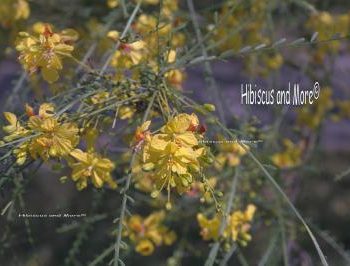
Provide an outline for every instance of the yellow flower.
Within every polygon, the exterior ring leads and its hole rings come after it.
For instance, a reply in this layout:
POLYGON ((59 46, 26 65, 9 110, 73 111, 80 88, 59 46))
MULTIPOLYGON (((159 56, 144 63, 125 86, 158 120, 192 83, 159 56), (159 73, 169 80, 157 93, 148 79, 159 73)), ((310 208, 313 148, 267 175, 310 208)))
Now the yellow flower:
POLYGON ((4 141, 8 142, 23 137, 27 135, 29 131, 22 126, 18 120, 16 115, 12 113, 8 112, 4 112, 4 115, 6 119, 9 123, 9 125, 3 127, 4 132, 9 135, 4 137, 4 141))
POLYGON ((162 190, 166 187, 168 194, 168 199, 167 208, 171 208, 170 201, 170 192, 171 188, 175 188, 180 194, 190 189, 191 184, 194 180, 193 174, 200 172, 200 165, 199 158, 205 154, 204 148, 198 146, 198 140, 201 136, 198 132, 199 122, 196 115, 180 114, 172 119, 164 126, 160 130, 159 134, 149 136, 143 148, 142 159, 143 157, 143 168, 146 172, 152 170, 154 174, 157 191, 152 192, 152 196, 157 197, 162 190))
POLYGON ((129 119, 132 118, 136 111, 136 109, 134 107, 130 106, 123 106, 119 108, 118 117, 123 120, 129 119))
POLYGON ((31 30, 32 30, 34 34, 43 34, 45 31, 46 27, 51 27, 49 28, 53 29, 53 25, 49 23, 45 23, 40 21, 35 23, 31 26, 31 30))
POLYGON ((145 14, 141 14, 138 18, 133 27, 139 34, 147 35, 151 33, 157 26, 157 18, 154 16, 145 14))
POLYGON ((152 137, 151 143, 150 156, 149 160, 146 160, 146 163, 153 164, 156 169, 155 174, 158 178, 157 187, 161 190, 166 184, 168 190, 172 187, 176 187, 178 192, 182 193, 190 188, 190 185, 193 181, 193 177, 190 171, 199 172, 199 163, 198 159, 201 153, 197 153, 190 148, 182 147, 177 146, 174 142, 166 142, 156 137, 152 137), (160 146, 164 144, 164 146, 160 146))
POLYGON ((95 187, 100 188, 104 185, 105 181, 111 188, 115 189, 117 187, 117 183, 112 179, 111 173, 115 167, 114 163, 107 158, 102 158, 99 154, 92 152, 84 152, 78 149, 75 149, 69 154, 78 161, 74 163, 71 163, 72 173, 72 180, 77 182, 77 186, 78 190, 86 189, 89 179, 90 179, 95 187))
POLYGON ((4 27, 8 27, 14 22, 18 20, 26 19, 28 18, 30 14, 30 10, 28 2, 25 0, 2 0, 0 4, 0 22, 4 27))
POLYGON ((32 139, 28 148, 31 155, 35 160, 39 155, 43 160, 47 160, 50 157, 63 157, 69 154, 72 150, 78 143, 79 138, 78 135, 78 129, 76 125, 72 123, 61 123, 55 118, 51 117, 43 119, 39 117, 35 116, 30 118, 28 123, 28 127, 35 133, 39 133, 39 136, 32 139))
POLYGON ((221 222, 221 216, 217 215, 216 215, 211 219, 207 219, 203 214, 199 213, 198 215, 197 213, 197 220, 201 228, 201 232, 200 233, 203 239, 204 240, 208 241, 209 240, 217 240, 219 236, 219 230, 221 222))
POLYGON ((162 128, 161 127, 161 132, 168 136, 171 140, 172 139, 181 146, 192 147, 198 145, 197 137, 199 136, 195 134, 199 128, 199 122, 198 117, 194 114, 189 115, 184 113, 176 116, 172 119, 162 128))
POLYGON ((167 245, 171 245, 176 239, 176 234, 172 231, 162 224, 165 218, 165 214, 163 210, 159 212, 155 212, 144 218, 139 215, 133 215, 127 220, 125 222, 127 229, 123 233, 124 235, 129 237, 130 241, 136 245, 135 250, 142 255, 147 256, 153 253, 155 246, 167 245))
POLYGON ((10 125, 4 127, 4 129, 9 135, 4 138, 5 141, 9 141, 31 135, 31 137, 24 141, 14 152, 17 158, 17 163, 22 164, 24 163, 27 157, 28 152, 33 159, 40 157, 44 160, 48 160, 50 157, 54 157, 58 158, 67 156, 79 142, 78 127, 73 123, 66 123, 59 121, 59 118, 55 117, 53 105, 45 103, 40 106, 38 115, 34 114, 33 108, 27 106, 26 109, 29 118, 26 124, 22 126, 17 120, 17 117, 11 113, 5 113, 5 117, 9 121, 10 125))
POLYGON ((120 35, 118 31, 114 30, 113 31, 109 31, 107 34, 107 37, 113 41, 116 42, 119 40, 119 35, 120 35))
MULTIPOLYGON (((20 124, 15 114, 9 112, 5 112, 4 115, 6 119, 9 123, 9 125, 3 127, 4 133, 9 134, 2 139, 6 142, 10 142, 14 140, 22 138, 29 135, 30 131, 20 124)), ((16 159, 16 164, 21 165, 23 165, 27 159, 27 156, 28 142, 24 142, 14 149, 13 154, 15 155, 16 159)))
POLYGON ((256 206, 252 204, 249 204, 244 212, 240 211, 236 211, 232 213, 229 219, 229 222, 228 227, 230 231, 231 237, 233 241, 238 241, 242 246, 246 246, 249 241, 251 240, 251 236, 249 233, 250 227, 250 223, 252 220, 256 211, 256 206))
POLYGON ((136 147, 143 143, 145 141, 150 140, 150 133, 149 129, 151 122, 152 121, 145 121, 141 126, 136 129, 133 139, 133 144, 137 146, 136 147))
POLYGON ((178 9, 178 0, 164 0, 163 2, 162 11, 162 15, 164 15, 166 17, 170 17, 174 16, 174 14, 178 9))
POLYGON ((107 0, 107 6, 112 9, 113 8, 117 7, 119 4, 119 0, 107 0))
POLYGON ((176 88, 180 89, 182 88, 182 84, 184 81, 186 76, 184 72, 184 71, 178 69, 174 69, 165 73, 165 76, 170 85, 174 86, 176 88))
POLYGON ((272 156, 272 160, 275 165, 281 168, 289 168, 298 166, 301 162, 302 149, 300 145, 298 146, 296 145, 288 139, 285 139, 283 144, 284 144, 285 149, 283 152, 277 153, 272 156))
MULTIPOLYGON (((182 84, 185 79, 185 72, 179 69, 173 69, 165 73, 165 75, 164 75, 169 83, 170 84, 179 89, 183 88, 182 87, 182 84)), ((176 51, 174 50, 170 50, 168 56, 167 60, 170 65, 176 61, 176 51)))
POLYGON ((120 68, 127 69, 139 64, 142 60, 144 57, 146 50, 146 44, 144 41, 140 40, 132 43, 127 43, 121 42, 119 49, 115 52, 113 57, 111 61, 111 66, 112 66, 116 68, 120 68))
POLYGON ((100 104, 106 101, 107 101, 110 96, 110 93, 106 91, 102 91, 104 92, 99 92, 90 97, 90 99, 91 103, 95 105, 100 104))
POLYGON ((72 45, 68 44, 76 39, 78 34, 73 30, 66 30, 59 33, 54 33, 49 25, 46 25, 44 32, 37 34, 39 36, 30 35, 29 33, 23 32, 19 33, 20 39, 17 44, 16 48, 20 53, 19 59, 25 70, 31 74, 40 69, 44 79, 50 83, 57 81, 59 77, 58 71, 62 69, 62 57, 71 57, 71 54, 74 49, 72 45))
POLYGON ((152 254, 153 253, 155 248, 154 249, 154 245, 150 240, 144 239, 146 240, 140 240, 140 241, 136 246, 135 251, 139 253, 144 256, 148 256, 152 254))
POLYGON ((18 147, 19 148, 14 149, 13 154, 15 155, 16 159, 16 164, 18 165, 22 165, 26 162, 28 155, 28 151, 27 153, 28 147, 28 143, 26 142, 22 144, 18 147))
MULTIPOLYGON (((225 224, 226 226, 223 231, 221 237, 227 241, 232 241, 237 242, 243 246, 246 246, 251 239, 249 232, 250 228, 250 223, 252 220, 256 211, 256 206, 252 204, 249 204, 244 212, 240 211, 235 211, 228 216, 225 220, 225 224)), ((207 241, 212 240, 217 241, 219 238, 219 232, 222 220, 222 216, 217 214, 211 219, 206 218, 203 214, 199 213, 197 216, 197 220, 201 229, 200 233, 203 239, 207 241)))

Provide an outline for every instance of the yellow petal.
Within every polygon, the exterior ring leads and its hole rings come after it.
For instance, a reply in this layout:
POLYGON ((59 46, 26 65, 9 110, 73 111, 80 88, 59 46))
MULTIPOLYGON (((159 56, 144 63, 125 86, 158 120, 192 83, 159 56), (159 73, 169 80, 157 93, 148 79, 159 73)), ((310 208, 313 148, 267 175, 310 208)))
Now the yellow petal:
POLYGON ((86 163, 88 163, 87 157, 87 153, 85 153, 79 149, 76 149, 74 150, 69 154, 73 157, 79 161, 86 163))
POLYGON ((77 41, 79 37, 79 33, 76 30, 68 28, 69 29, 66 29, 62 30, 60 34, 61 36, 62 42, 73 41, 77 41))
POLYGON ((95 186, 95 187, 100 188, 103 186, 103 181, 97 173, 98 172, 94 171, 92 173, 92 181, 95 186))
POLYGON ((53 104, 49 103, 44 103, 40 105, 39 111, 39 115, 41 118, 45 118, 50 117, 54 115, 54 108, 53 104))
POLYGON ((118 6, 119 4, 119 0, 107 0, 107 6, 110 8, 114 8, 118 6))
POLYGON ((245 215, 247 220, 250 221, 252 220, 256 210, 256 206, 252 204, 249 204, 247 207, 246 212, 245 210, 245 215))
POLYGON ((136 251, 142 255, 146 256, 151 255, 154 251, 154 246, 152 242, 148 240, 141 240, 137 245, 135 249, 136 251))
POLYGON ((107 34, 107 37, 113 40, 113 41, 117 41, 119 38, 119 32, 114 30, 113 31, 109 31, 107 34))
POLYGON ((164 140, 162 135, 160 134, 156 135, 151 139, 150 147, 156 150, 163 151, 165 150, 169 142, 164 140))
POLYGON ((50 83, 56 82, 59 78, 58 72, 56 70, 47 68, 42 68, 42 71, 41 72, 43 76, 44 80, 45 80, 50 83))
POLYGON ((143 132, 148 130, 150 126, 151 122, 150 120, 149 120, 145 122, 141 125, 140 130, 143 132))
POLYGON ((168 56, 168 63, 172 63, 175 62, 176 58, 176 51, 174 50, 170 50, 168 56))
POLYGON ((10 112, 4 112, 4 115, 7 121, 12 125, 16 125, 17 121, 17 119, 16 115, 10 112))
POLYGON ((187 132, 183 133, 177 136, 176 138, 182 142, 183 143, 188 145, 192 147, 198 145, 198 141, 194 134, 191 132, 187 132))

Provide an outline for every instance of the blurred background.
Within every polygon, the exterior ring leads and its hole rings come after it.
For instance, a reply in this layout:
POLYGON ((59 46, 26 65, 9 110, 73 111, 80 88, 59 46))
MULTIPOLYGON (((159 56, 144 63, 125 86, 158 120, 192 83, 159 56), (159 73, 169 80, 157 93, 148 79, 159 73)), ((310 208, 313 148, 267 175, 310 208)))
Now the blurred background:
MULTIPOLYGON (((350 18, 345 21, 346 27, 339 30, 334 24, 332 34, 322 34, 322 25, 326 24, 318 12, 325 12, 333 17, 333 23, 340 25, 337 16, 350 16, 350 1, 307 1, 291 0, 287 1, 270 1, 263 18, 256 16, 256 23, 267 20, 263 27, 258 29, 259 38, 243 37, 239 40, 233 37, 214 49, 209 50, 209 54, 219 54, 231 47, 234 51, 233 56, 209 62, 220 98, 214 103, 221 106, 227 125, 236 128, 238 124, 253 124, 264 137, 278 121, 276 142, 285 136, 298 143, 304 136, 308 145, 312 141, 313 148, 306 164, 296 170, 283 170, 278 173, 281 186, 303 216, 308 221, 328 259, 330 265, 349 265, 350 233, 347 227, 350 222, 350 141, 350 125, 349 116, 340 114, 336 102, 350 100, 349 78, 350 68, 350 52, 349 48, 350 18), (316 80, 320 82, 322 95, 325 89, 330 88, 335 108, 322 115, 317 130, 295 128, 301 107, 291 106, 254 106, 240 105, 240 85, 251 82, 265 88, 286 88, 289 82, 298 83, 304 88, 311 88, 316 80), (258 53, 241 52, 247 45, 256 46, 266 41, 269 45, 286 38, 280 49, 258 53), (320 44, 309 41, 317 31, 320 44), (300 38, 305 38, 296 45, 292 43, 300 38), (275 58, 276 54, 281 55, 281 62, 275 58), (327 41, 322 45, 322 38, 327 41), (237 42, 242 43, 235 48, 237 42), (262 58, 266 54, 270 57, 262 58)), ((60 178, 65 173, 52 171, 54 164, 44 165, 37 170, 40 164, 34 163, 20 179, 18 187, 15 183, 1 183, 0 206, 2 210, 15 194, 19 201, 0 217, 0 265, 86 265, 109 247, 109 243, 115 239, 110 226, 119 211, 114 207, 120 204, 119 194, 111 190, 99 191, 92 188, 78 193, 73 182, 60 183, 60 178), (79 218, 19 218, 18 213, 53 213, 84 214, 79 218)), ((56 0, 28 0, 32 13, 27 20, 0 29, 0 111, 23 112, 23 105, 27 102, 34 103, 41 102, 48 95, 41 95, 29 88, 30 81, 20 88, 15 88, 23 72, 14 47, 15 34, 38 21, 53 23, 57 28, 70 27, 78 29, 85 35, 98 30, 97 22, 104 24, 110 11, 105 1, 89 0, 60 1, 56 0)), ((160 248, 150 257, 146 258, 127 250, 125 257, 126 265, 170 265, 169 257, 182 256, 178 265, 203 265, 210 246, 201 240, 197 223, 194 218, 185 229, 180 222, 172 226, 179 238, 184 234, 188 240, 187 245, 160 248)), ((313 245, 306 233, 298 233, 303 230, 301 223, 286 220, 287 235, 288 265, 320 265, 313 245), (295 222, 300 226, 289 225, 295 222)), ((272 242, 279 237, 265 234, 275 222, 265 217, 266 212, 252 231, 253 240, 247 247, 239 249, 247 260, 248 265, 257 265, 267 248, 271 246, 271 253, 280 254, 281 247, 272 242)), ((208 87, 206 68, 203 63, 185 68, 186 77, 182 84, 184 93, 202 103, 213 102, 215 95, 208 87)), ((216 25, 213 17, 222 15, 226 1, 193 1, 203 35, 211 27, 216 25)), ((254 6, 258 6, 261 1, 249 1, 241 9, 232 12, 232 21, 251 19, 240 31, 242 35, 253 31, 249 24, 255 20, 254 6)), ((264 142, 256 148, 264 162, 271 163, 271 155, 282 149, 274 149, 274 140, 262 137, 264 142)), ((218 29, 214 41, 223 37, 237 22, 231 22, 218 29)), ((188 17, 187 1, 180 0, 178 11, 182 19, 188 17)), ((237 256, 233 256, 227 265, 244 265, 237 256)), ((188 22, 184 30, 188 36, 194 36, 192 24, 188 22)), ((270 260, 264 265, 283 265, 282 259, 270 260)), ((93 66, 98 65, 98 58, 91 57, 90 62, 93 66)), ((87 45, 80 40, 77 46, 84 50, 87 45)), ((144 209, 135 206, 134 211, 148 213, 144 209)), ((267 189, 264 197, 271 198, 271 190, 267 189)), ((108 265, 109 259, 104 259, 100 265, 108 265)), ((122 176, 123 172, 116 170, 115 175, 122 176)), ((189 211, 183 203, 183 212, 189 211)), ((208 123, 208 132, 213 127, 208 123)), ((192 202, 190 197, 184 201, 192 202)), ((312 111, 307 115, 315 116, 312 111)))

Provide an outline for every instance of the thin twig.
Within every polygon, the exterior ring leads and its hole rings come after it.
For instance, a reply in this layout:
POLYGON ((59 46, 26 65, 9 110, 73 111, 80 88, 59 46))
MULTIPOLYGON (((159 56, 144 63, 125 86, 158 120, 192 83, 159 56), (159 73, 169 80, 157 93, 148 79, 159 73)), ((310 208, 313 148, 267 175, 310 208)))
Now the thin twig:
POLYGON ((334 180, 337 181, 339 181, 345 177, 350 174, 350 168, 348 168, 348 169, 337 175, 336 176, 334 180))
POLYGON ((23 71, 19 79, 16 83, 16 84, 12 90, 10 95, 6 101, 4 105, 3 110, 8 110, 9 106, 11 105, 15 106, 13 100, 14 102, 15 97, 18 97, 19 95, 19 91, 22 87, 22 86, 25 81, 27 77, 27 75, 25 71, 23 71))
MULTIPOLYGON (((268 171, 267 170, 264 165, 262 165, 258 159, 256 157, 241 141, 237 140, 237 143, 246 151, 248 156, 253 160, 268 179, 286 202, 303 225, 308 233, 315 247, 323 266, 328 266, 328 264, 324 254, 320 247, 316 238, 306 222, 302 216, 288 197, 284 192, 283 190, 268 171)), ((224 130, 231 136, 233 136, 231 132, 218 121, 217 120, 218 126, 219 124, 222 128, 224 130)))
POLYGON ((121 4, 124 16, 126 19, 129 15, 129 13, 128 13, 126 5, 125 0, 121 0, 120 2, 121 4))
POLYGON ((236 251, 237 247, 237 245, 235 244, 233 244, 229 251, 226 253, 224 257, 220 263, 220 266, 224 266, 228 265, 229 260, 232 256, 235 251, 236 251))
MULTIPOLYGON (((126 38, 125 37, 131 26, 131 25, 135 18, 138 11, 139 11, 142 1, 143 0, 140 0, 136 6, 135 7, 132 13, 127 22, 126 26, 123 31, 120 37, 120 39, 126 38)), ((115 51, 119 49, 121 43, 120 40, 118 40, 115 46, 110 53, 100 71, 100 75, 103 75, 107 69, 108 66, 113 57, 115 51)))
POLYGON ((309 11, 313 14, 317 14, 318 12, 316 8, 312 5, 306 1, 300 0, 292 0, 292 2, 305 9, 308 11, 309 11))
POLYGON ((277 203, 277 207, 278 215, 277 213, 278 218, 278 222, 280 229, 282 246, 282 250, 284 266, 288 266, 289 264, 289 259, 287 246, 287 242, 285 228, 285 223, 284 218, 282 212, 282 208, 280 200, 280 198, 278 198, 277 203))
POLYGON ((212 247, 205 263, 205 266, 211 266, 214 264, 220 245, 220 238, 224 232, 224 231, 226 227, 227 218, 231 211, 233 203, 234 196, 235 196, 238 178, 239 172, 239 167, 237 167, 235 171, 231 185, 230 193, 228 198, 226 208, 221 221, 219 229, 219 237, 212 247))
POLYGON ((343 247, 327 232, 321 230, 315 225, 311 223, 310 224, 311 228, 328 244, 345 260, 347 265, 350 265, 350 255, 348 251, 343 247))
MULTIPOLYGON (((260 45, 247 46, 238 51, 234 50, 227 50, 220 54, 216 55, 209 55, 206 57, 202 55, 195 57, 192 59, 187 59, 187 55, 181 58, 174 63, 168 66, 161 71, 164 73, 174 69, 181 68, 187 68, 191 66, 197 65, 201 63, 219 60, 223 61, 234 57, 241 58, 248 55, 261 53, 265 52, 276 51, 280 51, 285 48, 301 48, 306 46, 317 45, 322 45, 337 41, 345 41, 350 39, 350 35, 340 37, 336 37, 324 40, 309 42, 305 40, 301 42, 292 41, 288 43, 284 44, 286 39, 282 37, 283 42, 277 45, 280 41, 275 42, 271 45, 262 47, 258 49, 253 49, 260 45)), ((290 64, 290 61, 285 61, 289 64, 290 64)), ((312 74, 309 70, 308 74, 312 74)), ((294 67, 293 65, 290 66, 294 67)))
MULTIPOLYGON (((114 257, 114 266, 118 266, 119 262, 119 257, 121 241, 122 232, 123 228, 123 224, 126 211, 126 206, 128 198, 127 192, 130 186, 131 180, 132 175, 131 170, 133 166, 136 159, 137 152, 134 149, 130 163, 129 167, 129 171, 124 188, 123 187, 122 194, 123 192, 121 210, 118 223, 118 230, 116 239, 114 247, 115 252, 114 257)), ((146 121, 147 120, 153 105, 157 92, 154 92, 152 97, 149 103, 146 111, 142 120, 142 123, 146 121)))
POLYGON ((104 259, 111 253, 112 253, 114 249, 114 245, 112 245, 105 250, 96 258, 88 265, 90 266, 94 266, 100 264, 103 260, 104 259))
POLYGON ((274 249, 275 249, 279 234, 279 230, 278 232, 274 234, 270 241, 268 246, 265 252, 260 260, 258 264, 258 266, 262 266, 269 265, 267 264, 270 257, 273 253, 274 249))
MULTIPOLYGON (((224 124, 226 124, 225 115, 223 107, 223 102, 220 94, 218 88, 217 84, 213 75, 213 73, 210 62, 208 61, 204 61, 204 66, 206 78, 206 80, 208 84, 208 90, 209 92, 213 92, 215 96, 215 104, 218 110, 218 113, 221 120, 224 124)), ((204 44, 202 35, 196 15, 193 2, 192 0, 187 0, 187 4, 190 11, 190 13, 194 28, 197 40, 197 41, 200 45, 201 51, 202 51, 202 55, 204 58, 208 58, 208 53, 204 44)))
MULTIPOLYGON (((100 36, 104 37, 110 29, 118 17, 119 13, 120 12, 114 11, 114 13, 101 32, 101 34, 100 36)), ((96 39, 91 45, 85 54, 82 60, 82 63, 85 64, 89 59, 95 51, 98 45, 98 43, 96 39)), ((84 65, 78 65, 78 66, 75 72, 78 73, 80 72, 83 66, 84 65)), ((84 78, 83 76, 82 79, 84 78)))

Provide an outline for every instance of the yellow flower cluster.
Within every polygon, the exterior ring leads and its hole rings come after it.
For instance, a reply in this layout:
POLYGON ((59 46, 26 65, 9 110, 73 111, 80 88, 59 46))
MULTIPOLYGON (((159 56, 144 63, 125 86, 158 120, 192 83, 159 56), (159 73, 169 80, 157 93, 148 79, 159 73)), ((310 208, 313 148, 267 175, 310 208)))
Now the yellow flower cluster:
POLYGON ((78 190, 82 190, 86 188, 90 180, 96 188, 100 188, 106 183, 112 189, 117 188, 117 183, 113 180, 111 172, 115 169, 115 165, 110 159, 103 157, 95 151, 95 144, 99 133, 97 129, 90 127, 86 125, 81 131, 82 138, 85 142, 86 146, 86 152, 79 149, 75 149, 70 153, 70 157, 67 161, 69 166, 72 170, 71 177, 74 182, 76 182, 76 186, 78 190))
POLYGON ((69 165, 72 169, 72 174, 71 176, 73 181, 77 182, 77 189, 81 190, 87 187, 88 180, 91 179, 93 185, 97 188, 101 188, 106 181, 110 188, 114 189, 117 187, 117 183, 116 183, 111 176, 111 172, 115 167, 114 163, 110 160, 108 158, 104 158, 98 154, 94 152, 84 152, 78 149, 76 149, 69 154, 77 161, 69 165))
MULTIPOLYGON (((150 47, 147 57, 148 62, 155 72, 159 71, 157 63, 158 57, 158 53, 162 51, 162 47, 168 47, 170 43, 170 50, 166 52, 165 59, 169 64, 174 63, 176 59, 176 48, 183 47, 185 40, 185 36, 183 33, 176 31, 174 33, 174 28, 180 23, 179 19, 174 14, 178 9, 178 1, 165 0, 162 4, 162 8, 161 12, 163 19, 158 23, 156 16, 144 14, 140 15, 133 28, 138 34, 142 36, 143 40, 147 43, 147 47, 150 47)), ((179 69, 173 69, 164 74, 170 84, 181 89, 181 85, 185 78, 184 72, 179 69)), ((159 1, 154 1, 154 4, 158 4, 159 1)))
MULTIPOLYGON (((140 66, 146 63, 156 74, 159 70, 158 67, 159 55, 160 53, 166 63, 171 64, 175 62, 176 58, 176 48, 184 46, 185 36, 183 33, 173 30, 179 24, 179 20, 174 14, 178 9, 178 1, 166 0, 162 1, 161 20, 158 21, 157 16, 149 14, 141 14, 132 26, 133 31, 141 38, 139 40, 127 42, 119 39, 119 32, 115 31, 110 31, 106 36, 115 42, 120 41, 119 49, 115 52, 110 64, 116 71, 115 79, 120 80, 124 75, 126 70, 131 71, 131 75, 135 79, 139 78, 139 69, 135 66, 140 66), (164 47, 168 48, 164 52, 164 47)), ((179 69, 172 69, 164 74, 169 84, 180 89, 185 76, 183 71, 179 69)), ((144 4, 155 5, 159 4, 159 0, 155 1, 143 1, 144 4)))
MULTIPOLYGON (((350 14, 348 13, 336 15, 330 14, 329 12, 323 11, 324 12, 319 12, 312 15, 310 17, 306 23, 306 28, 313 33, 318 32, 318 37, 317 35, 318 40, 323 41, 332 39, 335 34, 339 34, 339 37, 343 37, 348 36, 350 29, 350 14)), ((336 41, 331 41, 317 46, 317 49, 314 49, 313 56, 317 64, 318 63, 322 63, 324 59, 327 54, 334 53, 338 52, 341 46, 341 43, 336 41)))
POLYGON ((103 92, 99 92, 90 97, 89 102, 90 103, 94 105, 99 105, 106 101, 110 98, 110 93, 106 91, 101 91, 103 92))
MULTIPOLYGON (((127 69, 131 68, 131 67, 139 64, 144 57, 144 55, 146 52, 146 44, 145 42, 140 40, 141 41, 137 41, 130 43, 121 42, 119 46, 119 49, 115 52, 111 62, 111 65, 117 69, 120 68, 127 69)), ((119 32, 115 31, 110 31, 106 36, 115 41, 119 41, 119 32)))
POLYGON ((334 103, 332 99, 332 90, 328 87, 323 88, 318 100, 312 105, 305 105, 301 108, 298 109, 297 114, 297 124, 301 126, 305 126, 313 130, 317 129, 326 117, 330 110, 334 107, 334 103))
POLYGON ((202 137, 201 133, 198 131, 200 127, 198 117, 194 114, 189 115, 184 113, 176 116, 167 122, 168 123, 160 129, 159 133, 155 134, 151 134, 148 130, 150 124, 149 120, 137 130, 135 138, 143 144, 142 156, 143 170, 148 171, 152 171, 156 186, 156 190, 151 195, 155 197, 166 187, 168 194, 168 199, 167 208, 171 208, 170 201, 170 190, 175 187, 178 193, 182 193, 189 190, 194 180, 194 175, 200 173, 200 158, 205 155, 205 148, 199 146, 199 141, 202 137))
POLYGON ((165 218, 165 214, 163 210, 159 212, 155 212, 144 218, 139 215, 134 215, 129 218, 125 223, 127 229, 123 232, 124 236, 128 236, 131 241, 135 244, 135 251, 144 256, 151 255, 154 251, 155 247, 158 247, 162 245, 170 245, 176 240, 176 236, 175 232, 170 230, 162 224, 165 218))
POLYGON ((76 148, 80 139, 78 126, 74 123, 66 122, 55 113, 55 109, 53 105, 48 103, 43 103, 39 108, 38 114, 35 113, 33 108, 27 105, 26 110, 28 120, 22 125, 15 114, 6 111, 4 115, 9 124, 3 127, 3 129, 7 135, 2 139, 6 144, 14 141, 18 141, 18 145, 13 152, 16 157, 16 161, 18 165, 23 165, 29 157, 35 160, 39 158, 45 161, 49 160, 50 158, 65 159, 72 170, 71 179, 77 183, 78 190, 86 189, 89 179, 95 187, 100 188, 106 183, 113 189, 117 187, 116 182, 111 178, 111 173, 115 167, 113 162, 106 158, 104 158, 94 151, 92 147, 97 134, 91 134, 92 130, 88 130, 91 136, 87 136, 87 141, 88 151, 84 152, 76 148))
POLYGON ((75 49, 71 44, 78 39, 78 35, 74 30, 66 29, 59 33, 54 33, 48 24, 43 27, 39 27, 39 32, 34 33, 34 35, 24 32, 19 33, 20 38, 17 43, 16 49, 20 52, 19 59, 25 70, 31 74, 39 70, 40 70, 43 77, 47 82, 52 83, 58 80, 59 75, 58 71, 62 70, 62 58, 67 57, 72 57, 71 53, 75 49))
MULTIPOLYGON (((246 246, 251 239, 249 232, 251 226, 250 224, 253 219, 254 215, 256 211, 256 206, 252 204, 249 204, 245 211, 236 211, 230 214, 226 219, 226 226, 221 237, 225 240, 238 242, 241 246, 246 246)), ((216 241, 219 240, 219 232, 221 224, 222 216, 217 214, 211 219, 205 218, 207 217, 200 212, 197 216, 197 220, 201 229, 200 233, 203 239, 207 241, 212 240, 216 241)))
POLYGON ((283 143, 285 148, 284 152, 277 153, 272 156, 272 162, 277 166, 281 168, 290 168, 295 167, 301 164, 301 158, 303 149, 300 145, 298 146, 294 144, 291 140, 287 139, 285 139, 283 143))
POLYGON ((7 142, 28 136, 28 139, 22 142, 15 152, 18 164, 24 164, 29 154, 34 159, 41 158, 46 161, 51 157, 58 158, 68 156, 70 153, 78 143, 79 139, 77 124, 62 121, 57 117, 55 116, 53 104, 45 103, 40 106, 37 116, 29 105, 26 107, 29 118, 26 124, 22 126, 14 113, 5 112, 5 117, 10 125, 4 127, 4 131, 8 134, 3 140, 7 142))
POLYGON ((2 0, 0 4, 0 24, 4 27, 8 27, 14 22, 19 20, 23 20, 28 18, 30 14, 30 10, 28 2, 25 0, 2 0))

